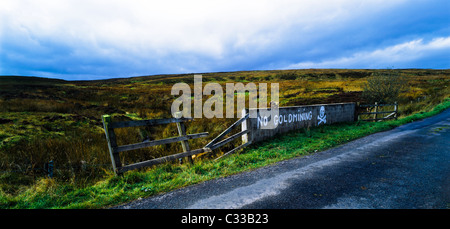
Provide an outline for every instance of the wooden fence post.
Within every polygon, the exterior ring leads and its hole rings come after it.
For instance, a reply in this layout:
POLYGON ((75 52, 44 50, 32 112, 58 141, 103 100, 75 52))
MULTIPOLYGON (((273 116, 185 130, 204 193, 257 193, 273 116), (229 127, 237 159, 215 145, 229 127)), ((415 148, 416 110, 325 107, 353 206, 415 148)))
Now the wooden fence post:
POLYGON ((44 164, 44 169, 47 173, 48 177, 53 178, 54 164, 53 160, 49 161, 49 162, 44 164))
POLYGON ((395 104, 394 109, 395 115, 394 113, 394 117, 397 121, 398 113, 398 105, 397 101, 393 104, 395 104))
POLYGON ((375 112, 373 118, 376 123, 377 119, 378 105, 376 101, 375 103, 375 112))
POLYGON ((115 133, 113 128, 111 128, 111 116, 109 115, 103 115, 102 118, 103 123, 109 150, 112 163, 113 169, 116 175, 121 174, 120 169, 120 167, 122 167, 120 160, 119 153, 114 152, 114 148, 118 147, 117 146, 116 138, 115 133))
POLYGON ((360 102, 357 102, 355 105, 355 111, 354 113, 355 117, 355 121, 359 121, 360 119, 359 113, 360 107, 360 102))
MULTIPOLYGON (((247 120, 244 120, 241 124, 241 131, 246 131, 248 129, 247 124, 247 120)), ((242 143, 244 144, 248 142, 249 142, 248 134, 244 134, 246 135, 242 135, 242 143)), ((242 108, 241 114, 241 118, 242 118, 246 117, 247 113, 246 108, 244 108, 243 110, 242 108)))
MULTIPOLYGON (((186 128, 183 122, 178 122, 176 123, 179 135, 180 136, 186 136, 186 128)), ((184 152, 186 152, 190 151, 190 148, 187 140, 182 140, 184 141, 181 141, 182 148, 184 152)), ((193 164, 193 161, 192 156, 187 156, 187 158, 190 164, 193 164)), ((175 112, 175 118, 181 118, 181 112, 177 112, 176 114, 175 112)))

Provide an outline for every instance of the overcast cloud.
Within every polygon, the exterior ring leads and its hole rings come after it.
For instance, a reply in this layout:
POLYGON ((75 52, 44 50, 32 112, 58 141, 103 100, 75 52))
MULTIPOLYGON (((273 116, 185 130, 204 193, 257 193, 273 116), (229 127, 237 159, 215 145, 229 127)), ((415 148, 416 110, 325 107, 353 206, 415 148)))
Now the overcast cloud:
POLYGON ((275 69, 312 68, 450 68, 450 0, 355 0, 291 1, 287 0, 267 1, 232 1, 144 1, 92 0, 88 1, 72 0, 2 0, 0 6, 0 75, 29 75, 70 79, 97 79, 159 74, 275 69))

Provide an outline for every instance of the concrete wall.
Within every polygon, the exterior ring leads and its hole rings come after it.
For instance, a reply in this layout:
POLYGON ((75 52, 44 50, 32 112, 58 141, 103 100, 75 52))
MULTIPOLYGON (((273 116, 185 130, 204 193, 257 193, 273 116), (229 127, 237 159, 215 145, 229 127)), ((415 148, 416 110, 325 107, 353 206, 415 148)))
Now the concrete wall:
POLYGON ((264 112, 259 109, 243 110, 242 113, 243 116, 249 112, 251 117, 242 123, 242 130, 250 129, 251 133, 247 135, 243 135, 242 140, 245 142, 252 140, 252 142, 256 142, 271 138, 276 135, 303 128, 342 122, 350 122, 355 120, 355 103, 339 103, 335 104, 324 104, 303 106, 281 107, 279 109, 278 115, 276 115, 272 118, 269 112, 264 112), (256 116, 252 116, 252 112, 256 112, 256 116))

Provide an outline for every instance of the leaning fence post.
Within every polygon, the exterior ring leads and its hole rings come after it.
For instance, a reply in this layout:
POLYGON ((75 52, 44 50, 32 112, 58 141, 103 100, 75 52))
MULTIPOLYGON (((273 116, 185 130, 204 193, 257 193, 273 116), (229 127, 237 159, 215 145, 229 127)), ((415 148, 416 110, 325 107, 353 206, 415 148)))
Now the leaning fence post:
POLYGON ((103 123, 109 150, 112 163, 113 169, 116 175, 120 174, 119 170, 121 166, 120 158, 118 153, 114 152, 114 150, 117 146, 115 133, 113 128, 111 128, 111 116, 109 115, 103 115, 102 118, 103 123))
MULTIPOLYGON (((183 122, 178 122, 176 123, 179 135, 180 136, 186 136, 186 130, 185 126, 183 122)), ((186 152, 190 151, 190 148, 187 140, 182 140, 184 141, 181 141, 182 148, 184 152, 186 152)), ((176 112, 175 114, 175 118, 181 118, 181 112, 176 112)), ((193 164, 192 156, 187 156, 187 158, 190 164, 193 164)))

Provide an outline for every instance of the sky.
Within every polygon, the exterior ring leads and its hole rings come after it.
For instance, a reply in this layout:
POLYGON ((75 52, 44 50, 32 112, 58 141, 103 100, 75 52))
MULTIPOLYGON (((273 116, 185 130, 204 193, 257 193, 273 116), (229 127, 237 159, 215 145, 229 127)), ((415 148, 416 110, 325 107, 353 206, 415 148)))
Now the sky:
POLYGON ((35 76, 73 80, 88 80, 163 74, 182 74, 250 70, 332 68, 360 69, 415 68, 450 69, 450 1, 446 0, 277 0, 248 1, 244 0, 170 0, 160 1, 124 0, 0 0, 0 75, 12 75, 35 76))

